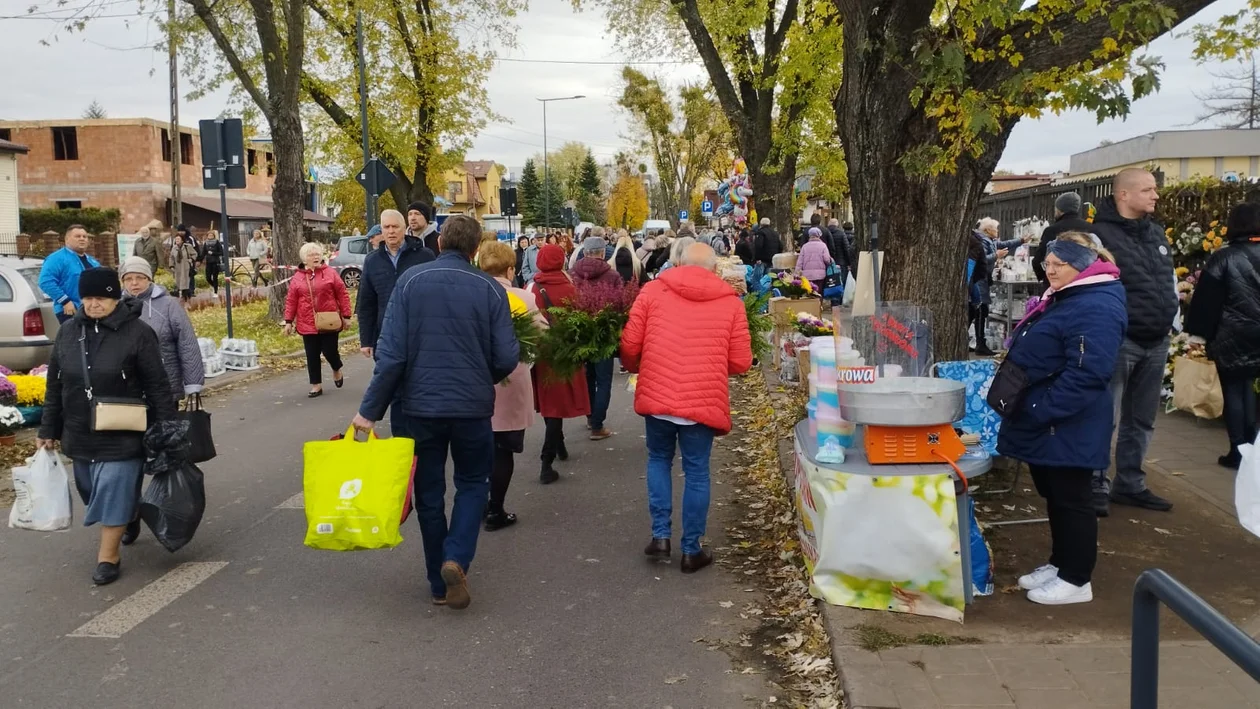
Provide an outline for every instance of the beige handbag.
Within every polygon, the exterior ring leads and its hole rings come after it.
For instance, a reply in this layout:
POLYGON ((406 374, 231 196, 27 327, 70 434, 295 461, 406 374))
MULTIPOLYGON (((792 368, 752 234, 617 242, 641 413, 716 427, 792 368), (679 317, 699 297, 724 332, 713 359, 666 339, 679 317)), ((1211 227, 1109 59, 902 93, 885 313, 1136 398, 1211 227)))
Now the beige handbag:
POLYGON ((91 431, 98 432, 116 431, 144 433, 148 427, 148 405, 141 399, 114 397, 95 397, 91 384, 86 349, 86 328, 84 328, 79 339, 81 347, 81 358, 86 396, 91 410, 90 421, 91 431))
POLYGON ((329 311, 318 311, 316 308, 316 300, 312 283, 316 274, 312 274, 312 278, 308 280, 308 288, 311 298, 312 309, 314 312, 314 318, 316 330, 320 333, 341 332, 343 323, 342 318, 339 312, 329 311))

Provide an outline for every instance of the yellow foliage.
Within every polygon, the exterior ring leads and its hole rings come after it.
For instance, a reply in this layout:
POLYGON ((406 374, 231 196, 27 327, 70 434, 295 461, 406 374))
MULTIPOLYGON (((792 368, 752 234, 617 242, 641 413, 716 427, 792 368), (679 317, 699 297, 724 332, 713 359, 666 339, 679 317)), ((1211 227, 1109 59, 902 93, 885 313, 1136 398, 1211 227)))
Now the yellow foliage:
POLYGON ((46 381, 45 377, 19 374, 11 374, 6 377, 15 385, 17 404, 21 406, 36 406, 43 405, 45 399, 46 381))
POLYGON ((607 209, 608 222, 614 226, 631 230, 640 229, 648 215, 648 203, 646 189, 641 178, 628 174, 621 174, 609 195, 607 209))

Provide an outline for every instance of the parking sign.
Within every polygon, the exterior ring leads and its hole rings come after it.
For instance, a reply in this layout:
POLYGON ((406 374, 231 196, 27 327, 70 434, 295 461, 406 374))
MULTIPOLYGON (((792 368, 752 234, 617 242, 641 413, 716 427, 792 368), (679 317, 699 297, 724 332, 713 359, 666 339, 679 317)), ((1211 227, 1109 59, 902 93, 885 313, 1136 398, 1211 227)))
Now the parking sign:
POLYGON ((712 201, 708 200, 703 200, 701 206, 701 212, 703 216, 708 217, 712 217, 714 210, 714 205, 712 201))
POLYGON ((689 212, 685 210, 683 210, 679 212, 679 219, 682 220, 687 220, 689 216, 689 212))

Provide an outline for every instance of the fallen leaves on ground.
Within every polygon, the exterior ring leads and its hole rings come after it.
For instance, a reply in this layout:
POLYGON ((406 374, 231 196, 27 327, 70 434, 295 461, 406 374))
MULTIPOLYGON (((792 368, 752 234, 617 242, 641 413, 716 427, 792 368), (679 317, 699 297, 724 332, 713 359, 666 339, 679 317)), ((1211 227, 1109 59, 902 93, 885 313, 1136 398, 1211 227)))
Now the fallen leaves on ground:
MULTIPOLYGON (((760 626, 757 636, 764 659, 780 671, 778 681, 787 695, 788 705, 820 709, 839 709, 842 695, 830 652, 830 643, 817 601, 809 595, 807 578, 797 536, 797 516, 792 493, 779 462, 779 440, 791 434, 793 425, 804 415, 804 393, 797 389, 769 394, 763 375, 757 371, 734 382, 736 429, 724 444, 737 460, 736 505, 744 515, 728 532, 731 544, 719 558, 721 564, 752 581, 759 581, 766 596, 765 602, 745 604, 738 616, 756 621, 760 626)), ((738 646, 753 647, 752 636, 744 635, 738 646)), ((727 601, 719 603, 724 608, 734 605, 727 601)))

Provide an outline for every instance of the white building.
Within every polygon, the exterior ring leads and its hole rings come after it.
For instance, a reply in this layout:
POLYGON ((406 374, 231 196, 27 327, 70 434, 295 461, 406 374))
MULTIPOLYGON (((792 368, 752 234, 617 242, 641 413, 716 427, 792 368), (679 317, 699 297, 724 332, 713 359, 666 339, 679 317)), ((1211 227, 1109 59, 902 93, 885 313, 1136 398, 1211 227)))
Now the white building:
POLYGON ((0 239, 15 239, 19 231, 19 210, 17 156, 28 152, 28 147, 5 140, 0 140, 0 239))

